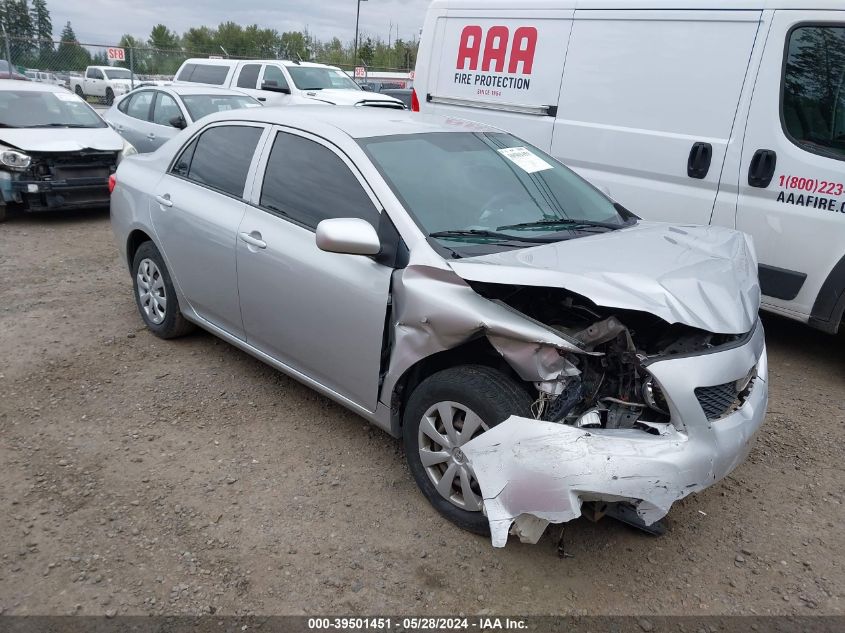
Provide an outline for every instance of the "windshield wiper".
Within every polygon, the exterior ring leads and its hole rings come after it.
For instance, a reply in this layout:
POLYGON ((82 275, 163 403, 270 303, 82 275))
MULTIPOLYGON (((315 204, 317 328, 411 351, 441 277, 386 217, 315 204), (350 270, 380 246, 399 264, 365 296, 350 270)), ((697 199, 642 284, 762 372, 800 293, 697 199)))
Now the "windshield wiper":
POLYGON ((537 228, 543 228, 555 226, 574 227, 592 227, 605 228, 611 230, 617 230, 629 226, 629 223, 620 224, 582 219, 558 218, 552 219, 551 218, 531 222, 527 222, 501 226, 497 227, 497 230, 517 230, 537 228))
POLYGON ((83 128, 95 127, 84 124, 68 123, 44 123, 46 124, 41 124, 26 126, 28 128, 83 128))
POLYGON ((515 236, 494 231, 477 229, 463 229, 461 230, 449 230, 433 232, 427 237, 438 238, 447 238, 474 237, 495 239, 505 241, 511 241, 541 243, 548 243, 560 240, 543 237, 528 237, 519 235, 515 236))
POLYGON ((6 128, 15 129, 19 129, 20 126, 16 126, 5 123, 0 122, 0 128, 6 128))

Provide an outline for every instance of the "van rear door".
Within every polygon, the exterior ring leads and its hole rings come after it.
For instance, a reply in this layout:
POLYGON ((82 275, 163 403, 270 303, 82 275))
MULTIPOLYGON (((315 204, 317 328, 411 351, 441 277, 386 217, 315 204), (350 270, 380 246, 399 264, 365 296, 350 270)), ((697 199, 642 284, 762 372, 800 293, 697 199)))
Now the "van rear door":
POLYGON ((709 224, 726 151, 734 135, 734 122, 761 16, 761 11, 721 10, 579 10, 575 12, 551 153, 598 186, 607 187, 614 198, 645 219, 709 224))
POLYGON ((845 11, 779 11, 774 12, 752 98, 742 151, 736 227, 753 235, 761 266, 761 285, 766 306, 831 331, 838 323, 837 305, 845 288, 845 11))
POLYGON ((425 94, 417 94, 426 112, 469 118, 503 128, 548 151, 571 26, 573 10, 522 10, 508 13, 515 17, 488 17, 492 12, 464 9, 450 9, 436 20, 425 94))

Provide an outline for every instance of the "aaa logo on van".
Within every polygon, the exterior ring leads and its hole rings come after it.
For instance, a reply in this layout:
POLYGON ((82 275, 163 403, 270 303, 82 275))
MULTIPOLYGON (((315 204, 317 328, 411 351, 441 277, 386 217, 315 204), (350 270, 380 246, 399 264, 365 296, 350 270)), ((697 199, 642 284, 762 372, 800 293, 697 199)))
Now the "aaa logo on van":
POLYGON ((508 26, 493 26, 487 29, 486 34, 482 27, 477 25, 467 25, 462 30, 459 43, 456 67, 457 71, 476 71, 474 72, 455 72, 455 83, 490 88, 513 88, 523 90, 529 90, 538 34, 536 27, 523 26, 516 28, 512 34, 508 26))

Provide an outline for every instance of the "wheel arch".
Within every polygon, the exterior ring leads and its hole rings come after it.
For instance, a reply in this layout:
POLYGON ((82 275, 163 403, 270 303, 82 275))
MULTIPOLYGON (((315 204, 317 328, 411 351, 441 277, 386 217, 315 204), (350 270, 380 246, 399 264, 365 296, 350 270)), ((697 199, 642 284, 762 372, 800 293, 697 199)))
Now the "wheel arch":
POLYGON ((831 334, 837 333, 845 313, 845 256, 843 256, 833 268, 823 284, 816 298, 810 315, 809 324, 813 327, 831 334))
POLYGON ((513 378, 526 387, 526 392, 530 394, 530 385, 521 379, 485 336, 478 336, 455 347, 435 353, 419 360, 408 368, 396 382, 390 397, 391 411, 391 434, 396 437, 401 436, 403 418, 407 402, 414 389, 427 378, 440 371, 463 365, 481 365, 493 368, 513 378))
POLYGON ((138 249, 144 242, 149 241, 154 242, 148 233, 141 229, 133 229, 128 235, 126 243, 126 260, 131 273, 135 255, 138 249))

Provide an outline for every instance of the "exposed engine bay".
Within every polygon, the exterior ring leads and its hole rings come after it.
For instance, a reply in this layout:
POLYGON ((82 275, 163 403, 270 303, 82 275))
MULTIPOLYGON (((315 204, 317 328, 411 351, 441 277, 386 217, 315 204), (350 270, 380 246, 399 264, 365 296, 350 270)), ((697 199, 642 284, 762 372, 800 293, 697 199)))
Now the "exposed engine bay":
MULTIPOLYGON (((742 335, 719 335, 680 324, 670 324, 649 313, 599 307, 587 299, 563 289, 504 285, 474 282, 470 285, 482 296, 515 309, 527 316, 546 325, 583 350, 584 354, 560 352, 578 370, 576 375, 562 377, 558 380, 535 383, 539 396, 532 411, 536 419, 572 425, 578 428, 637 429, 657 434, 654 424, 670 423, 669 406, 662 391, 646 368, 647 360, 708 351, 740 339, 742 335)), ((738 396, 746 389, 747 383, 733 393, 738 396)))

